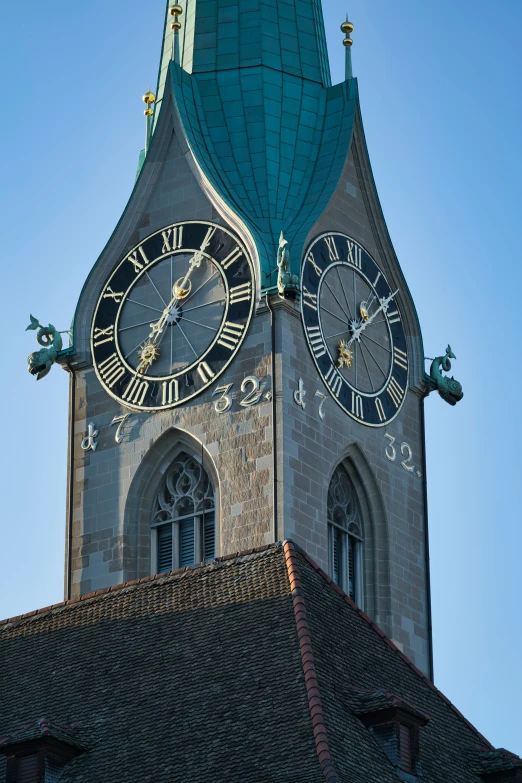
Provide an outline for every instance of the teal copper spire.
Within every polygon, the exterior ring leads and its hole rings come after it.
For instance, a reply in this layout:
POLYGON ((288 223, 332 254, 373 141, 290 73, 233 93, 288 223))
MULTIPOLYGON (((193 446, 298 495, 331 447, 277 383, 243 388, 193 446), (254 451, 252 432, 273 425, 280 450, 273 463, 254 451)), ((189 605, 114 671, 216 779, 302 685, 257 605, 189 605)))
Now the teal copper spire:
POLYGON ((343 43, 345 47, 345 77, 346 81, 350 80, 353 76, 352 67, 351 49, 353 42, 350 36, 354 28, 353 24, 350 22, 347 14, 346 21, 342 23, 341 30, 345 35, 343 43))
POLYGON ((168 1, 163 48, 157 91, 156 124, 166 97, 171 97, 195 162, 220 200, 242 220, 255 241, 261 266, 263 288, 276 284, 278 240, 282 231, 288 241, 293 271, 297 271, 302 248, 308 232, 325 208, 339 180, 349 148, 357 102, 357 82, 349 76, 343 84, 331 86, 321 0, 182 0, 179 7, 168 1), (175 9, 183 7, 182 27, 173 31, 169 22, 175 9))

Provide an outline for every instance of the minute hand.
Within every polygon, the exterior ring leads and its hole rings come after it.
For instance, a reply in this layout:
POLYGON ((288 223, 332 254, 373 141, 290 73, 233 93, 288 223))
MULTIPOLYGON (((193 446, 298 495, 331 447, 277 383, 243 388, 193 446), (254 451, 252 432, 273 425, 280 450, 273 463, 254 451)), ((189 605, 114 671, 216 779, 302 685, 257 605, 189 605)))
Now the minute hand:
POLYGON ((387 311, 390 302, 396 295, 400 289, 397 289, 395 292, 386 298, 382 299, 379 308, 369 317, 367 321, 363 321, 363 322, 354 332, 348 343, 349 346, 354 340, 359 338, 360 334, 372 323, 377 315, 382 311, 387 311))
POLYGON ((189 264, 189 268, 184 278, 177 281, 174 287, 173 294, 179 299, 183 299, 190 293, 191 287, 190 277, 194 269, 200 266, 204 257, 204 253, 208 246, 216 230, 215 226, 208 229, 208 230, 199 250, 196 251, 189 264))
POLYGON ((174 286, 173 293, 176 300, 185 298, 190 292, 191 284, 190 277, 194 268, 199 267, 203 256, 203 251, 197 251, 191 260, 189 266, 189 268, 184 278, 178 280, 174 286))
POLYGON ((175 294, 164 310, 162 315, 158 322, 151 324, 151 332, 148 338, 155 343, 157 343, 167 323, 172 312, 178 301, 178 298, 175 294))

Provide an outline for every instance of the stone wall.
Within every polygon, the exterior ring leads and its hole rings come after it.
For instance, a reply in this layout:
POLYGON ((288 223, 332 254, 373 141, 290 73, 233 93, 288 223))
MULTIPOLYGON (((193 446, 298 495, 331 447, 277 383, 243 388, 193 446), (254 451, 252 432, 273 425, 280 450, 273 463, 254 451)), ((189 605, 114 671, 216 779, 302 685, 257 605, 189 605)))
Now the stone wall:
MULTIPOLYGON (((382 221, 359 127, 337 191, 309 238, 330 229, 344 232, 363 244, 401 291, 399 301, 411 350, 411 383, 401 414, 385 428, 373 429, 354 422, 329 396, 322 421, 318 414, 320 400, 314 392, 327 393, 308 350, 297 305, 271 297, 275 321, 276 383, 273 388, 271 315, 264 300, 260 300, 247 337, 236 359, 214 385, 232 384, 232 410, 217 415, 211 389, 179 409, 148 414, 134 412, 124 425, 122 443, 116 443, 113 419, 127 412, 101 388, 86 352, 75 368, 74 452, 72 456, 73 510, 69 591, 74 596, 150 574, 152 569, 150 524, 154 494, 178 444, 200 457, 214 482, 217 499, 217 555, 224 555, 271 543, 275 537, 295 539, 324 569, 328 570, 327 492, 330 478, 339 461, 344 460, 356 486, 365 522, 364 566, 364 608, 423 671, 429 671, 429 613, 426 569, 421 376, 422 344, 413 306, 382 221), (240 406, 242 380, 254 374, 261 382, 264 395, 275 394, 276 422, 278 519, 274 530, 273 497, 273 403, 269 395, 250 407, 240 406), (83 452, 81 442, 91 421, 98 432, 96 451, 83 452), (411 448, 416 471, 406 472, 400 450, 404 442, 411 448), (300 378, 304 381, 306 408, 299 407, 293 398, 300 378), (385 454, 392 454, 390 437, 395 439, 396 460, 392 461, 385 454)), ((199 219, 224 223, 197 182, 171 126, 164 134, 163 152, 157 158, 158 176, 146 201, 136 207, 124 241, 116 234, 112 242, 126 248, 163 226, 180 220, 199 219)), ((77 344, 88 345, 86 313, 77 344)), ((104 255, 107 274, 113 263, 110 243, 104 255)))

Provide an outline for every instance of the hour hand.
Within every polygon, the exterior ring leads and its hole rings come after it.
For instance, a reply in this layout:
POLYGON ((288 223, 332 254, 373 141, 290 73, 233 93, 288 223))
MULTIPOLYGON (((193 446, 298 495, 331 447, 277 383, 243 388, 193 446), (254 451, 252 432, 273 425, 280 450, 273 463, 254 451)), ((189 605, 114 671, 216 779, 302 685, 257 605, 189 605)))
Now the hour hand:
POLYGON ((138 355, 140 361, 137 368, 137 373, 141 374, 145 374, 151 365, 159 356, 159 348, 152 340, 148 340, 143 346, 138 355))
POLYGON ((159 345, 172 312, 176 306, 178 300, 175 294, 170 302, 164 310, 160 319, 156 322, 151 324, 151 331, 139 354, 140 362, 137 369, 138 373, 144 374, 159 355, 159 345))

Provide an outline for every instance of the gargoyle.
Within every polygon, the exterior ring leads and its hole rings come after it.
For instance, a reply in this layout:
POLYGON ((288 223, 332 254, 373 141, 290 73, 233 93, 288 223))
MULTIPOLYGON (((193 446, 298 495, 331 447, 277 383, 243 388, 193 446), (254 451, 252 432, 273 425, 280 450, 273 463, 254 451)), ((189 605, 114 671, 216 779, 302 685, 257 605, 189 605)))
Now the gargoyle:
POLYGON ((454 405, 462 399, 464 395, 462 389, 462 385, 452 377, 444 376, 441 371, 448 372, 451 370, 451 363, 450 359, 456 359, 450 345, 448 345, 445 356, 437 357, 433 359, 430 370, 430 375, 425 377, 429 387, 429 392, 437 390, 440 396, 450 405, 454 405))
POLYGON ((298 276, 290 273, 290 259, 287 247, 288 243, 284 238, 283 233, 281 231, 279 242, 277 262, 278 270, 278 278, 277 283, 279 295, 284 298, 291 299, 295 299, 297 295, 299 281, 298 276))
POLYGON ((60 334, 51 323, 46 327, 41 325, 38 320, 31 315, 31 323, 25 330, 38 330, 36 337, 37 341, 43 348, 30 354, 28 358, 28 371, 39 380, 48 374, 52 366, 56 361, 58 354, 63 349, 63 342, 60 334))

